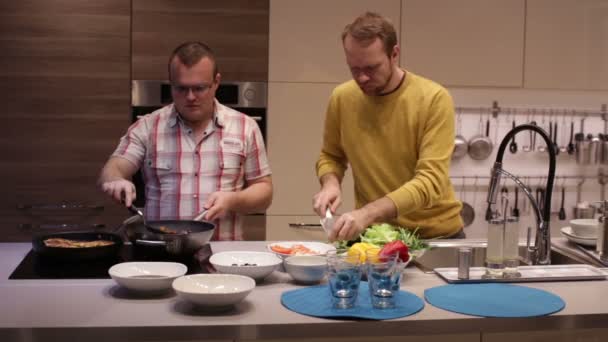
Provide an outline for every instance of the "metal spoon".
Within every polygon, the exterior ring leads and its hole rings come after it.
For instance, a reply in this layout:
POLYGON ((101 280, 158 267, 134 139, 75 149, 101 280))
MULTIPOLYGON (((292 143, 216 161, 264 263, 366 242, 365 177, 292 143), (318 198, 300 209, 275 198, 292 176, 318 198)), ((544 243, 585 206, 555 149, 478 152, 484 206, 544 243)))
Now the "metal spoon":
POLYGON ((565 188, 566 187, 562 186, 561 193, 561 204, 558 216, 560 221, 561 219, 562 221, 566 219, 566 213, 564 208, 565 192, 565 188))
POLYGON ((571 121, 570 134, 570 138, 569 142, 567 146, 567 152, 569 155, 573 155, 575 151, 575 146, 573 142, 574 132, 574 123, 575 122, 571 121))

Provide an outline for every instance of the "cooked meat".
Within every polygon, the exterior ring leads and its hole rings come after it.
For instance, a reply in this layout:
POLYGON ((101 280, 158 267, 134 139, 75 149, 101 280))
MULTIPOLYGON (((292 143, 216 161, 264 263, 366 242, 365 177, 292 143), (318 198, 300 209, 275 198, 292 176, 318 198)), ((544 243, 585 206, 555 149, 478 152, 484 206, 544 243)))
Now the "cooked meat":
POLYGON ((178 234, 179 232, 173 229, 169 228, 165 226, 160 226, 158 230, 166 234, 178 234))
POLYGON ((43 240, 46 247, 72 248, 88 248, 106 246, 113 245, 114 243, 113 241, 105 240, 96 240, 90 241, 74 240, 59 238, 51 238, 43 240))

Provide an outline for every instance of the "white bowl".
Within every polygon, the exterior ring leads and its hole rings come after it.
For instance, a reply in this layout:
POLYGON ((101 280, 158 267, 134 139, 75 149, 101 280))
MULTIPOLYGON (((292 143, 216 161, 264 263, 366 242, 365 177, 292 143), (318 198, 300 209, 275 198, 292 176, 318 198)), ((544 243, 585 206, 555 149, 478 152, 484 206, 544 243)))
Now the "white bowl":
POLYGON ((198 305, 216 307, 222 307, 236 304, 240 302, 255 288, 256 284, 252 278, 240 275, 226 274, 196 274, 194 275, 183 276, 174 280, 172 285, 179 297, 198 305))
POLYGON ((281 264, 282 260, 272 253, 265 252, 243 251, 227 251, 214 254, 210 257, 210 262, 219 273, 243 275, 253 278, 256 280, 261 280, 270 274, 281 264))
POLYGON ((335 247, 332 245, 320 242, 310 241, 282 241, 268 244, 267 247, 268 250, 283 258, 286 258, 293 255, 326 255, 329 250, 335 250, 335 247), (308 249, 310 252, 309 254, 297 253, 293 254, 287 253, 282 253, 276 250, 273 250, 273 247, 292 248, 297 245, 300 245, 308 249))
POLYGON ((284 261, 284 267, 287 272, 296 282, 303 283, 315 283, 320 281, 324 278, 327 267, 327 261, 325 256, 301 255, 287 257, 284 261))
POLYGON ((570 226, 574 235, 578 237, 587 238, 596 238, 598 233, 599 220, 594 219, 574 219, 570 221, 570 226))
POLYGON ((121 286, 134 291, 150 292, 167 290, 171 288, 173 280, 187 273, 187 267, 181 263, 169 262, 126 262, 117 264, 111 267, 108 272, 111 277, 121 286))

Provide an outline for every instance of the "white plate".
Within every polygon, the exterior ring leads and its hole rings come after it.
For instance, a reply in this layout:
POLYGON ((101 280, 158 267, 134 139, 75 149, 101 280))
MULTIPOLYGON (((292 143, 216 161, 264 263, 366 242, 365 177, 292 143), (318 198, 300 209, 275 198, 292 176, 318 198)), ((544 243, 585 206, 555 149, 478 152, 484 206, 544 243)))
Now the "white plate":
POLYGON ((117 264, 111 267, 108 272, 112 278, 120 285, 134 291, 148 292, 163 291, 171 288, 173 280, 187 273, 187 267, 181 263, 169 262, 126 262, 117 264))
POLYGON ((291 254, 281 253, 272 250, 272 246, 279 246, 287 248, 291 248, 295 245, 301 245, 311 250, 313 254, 306 254, 309 255, 325 255, 331 250, 335 250, 335 246, 328 244, 319 242, 303 241, 284 241, 272 243, 267 245, 267 249, 272 252, 282 257, 286 257, 291 256, 291 254))
POLYGON ((261 280, 270 274, 282 263, 282 259, 273 253, 265 252, 243 251, 226 251, 213 254, 210 258, 210 262, 219 273, 235 274, 247 276, 251 277, 257 280, 261 280))
POLYGON ((562 228, 561 229, 561 233, 569 240, 575 243, 588 246, 596 246, 596 243, 597 239, 595 238, 580 237, 575 235, 572 230, 571 227, 567 226, 562 228))

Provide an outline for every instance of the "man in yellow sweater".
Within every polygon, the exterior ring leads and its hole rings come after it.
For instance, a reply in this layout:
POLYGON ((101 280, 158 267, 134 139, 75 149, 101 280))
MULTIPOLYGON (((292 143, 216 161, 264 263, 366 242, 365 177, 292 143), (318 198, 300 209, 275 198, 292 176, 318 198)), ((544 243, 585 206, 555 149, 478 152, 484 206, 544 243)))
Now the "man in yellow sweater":
POLYGON ((462 220, 460 216, 461 202, 456 200, 449 176, 450 160, 454 145, 454 111, 452 99, 447 90, 438 84, 400 68, 398 64, 400 51, 394 27, 388 20, 377 14, 368 12, 360 16, 347 26, 342 34, 343 48, 353 79, 336 87, 331 96, 326 115, 322 150, 315 168, 322 188, 313 198, 313 209, 323 218, 328 207, 334 214, 341 204, 341 182, 348 163, 352 168, 355 187, 356 209, 342 215, 335 221, 329 237, 331 241, 354 239, 373 223, 388 222, 410 229, 419 228, 420 235, 425 238, 442 237, 464 237, 462 220))

